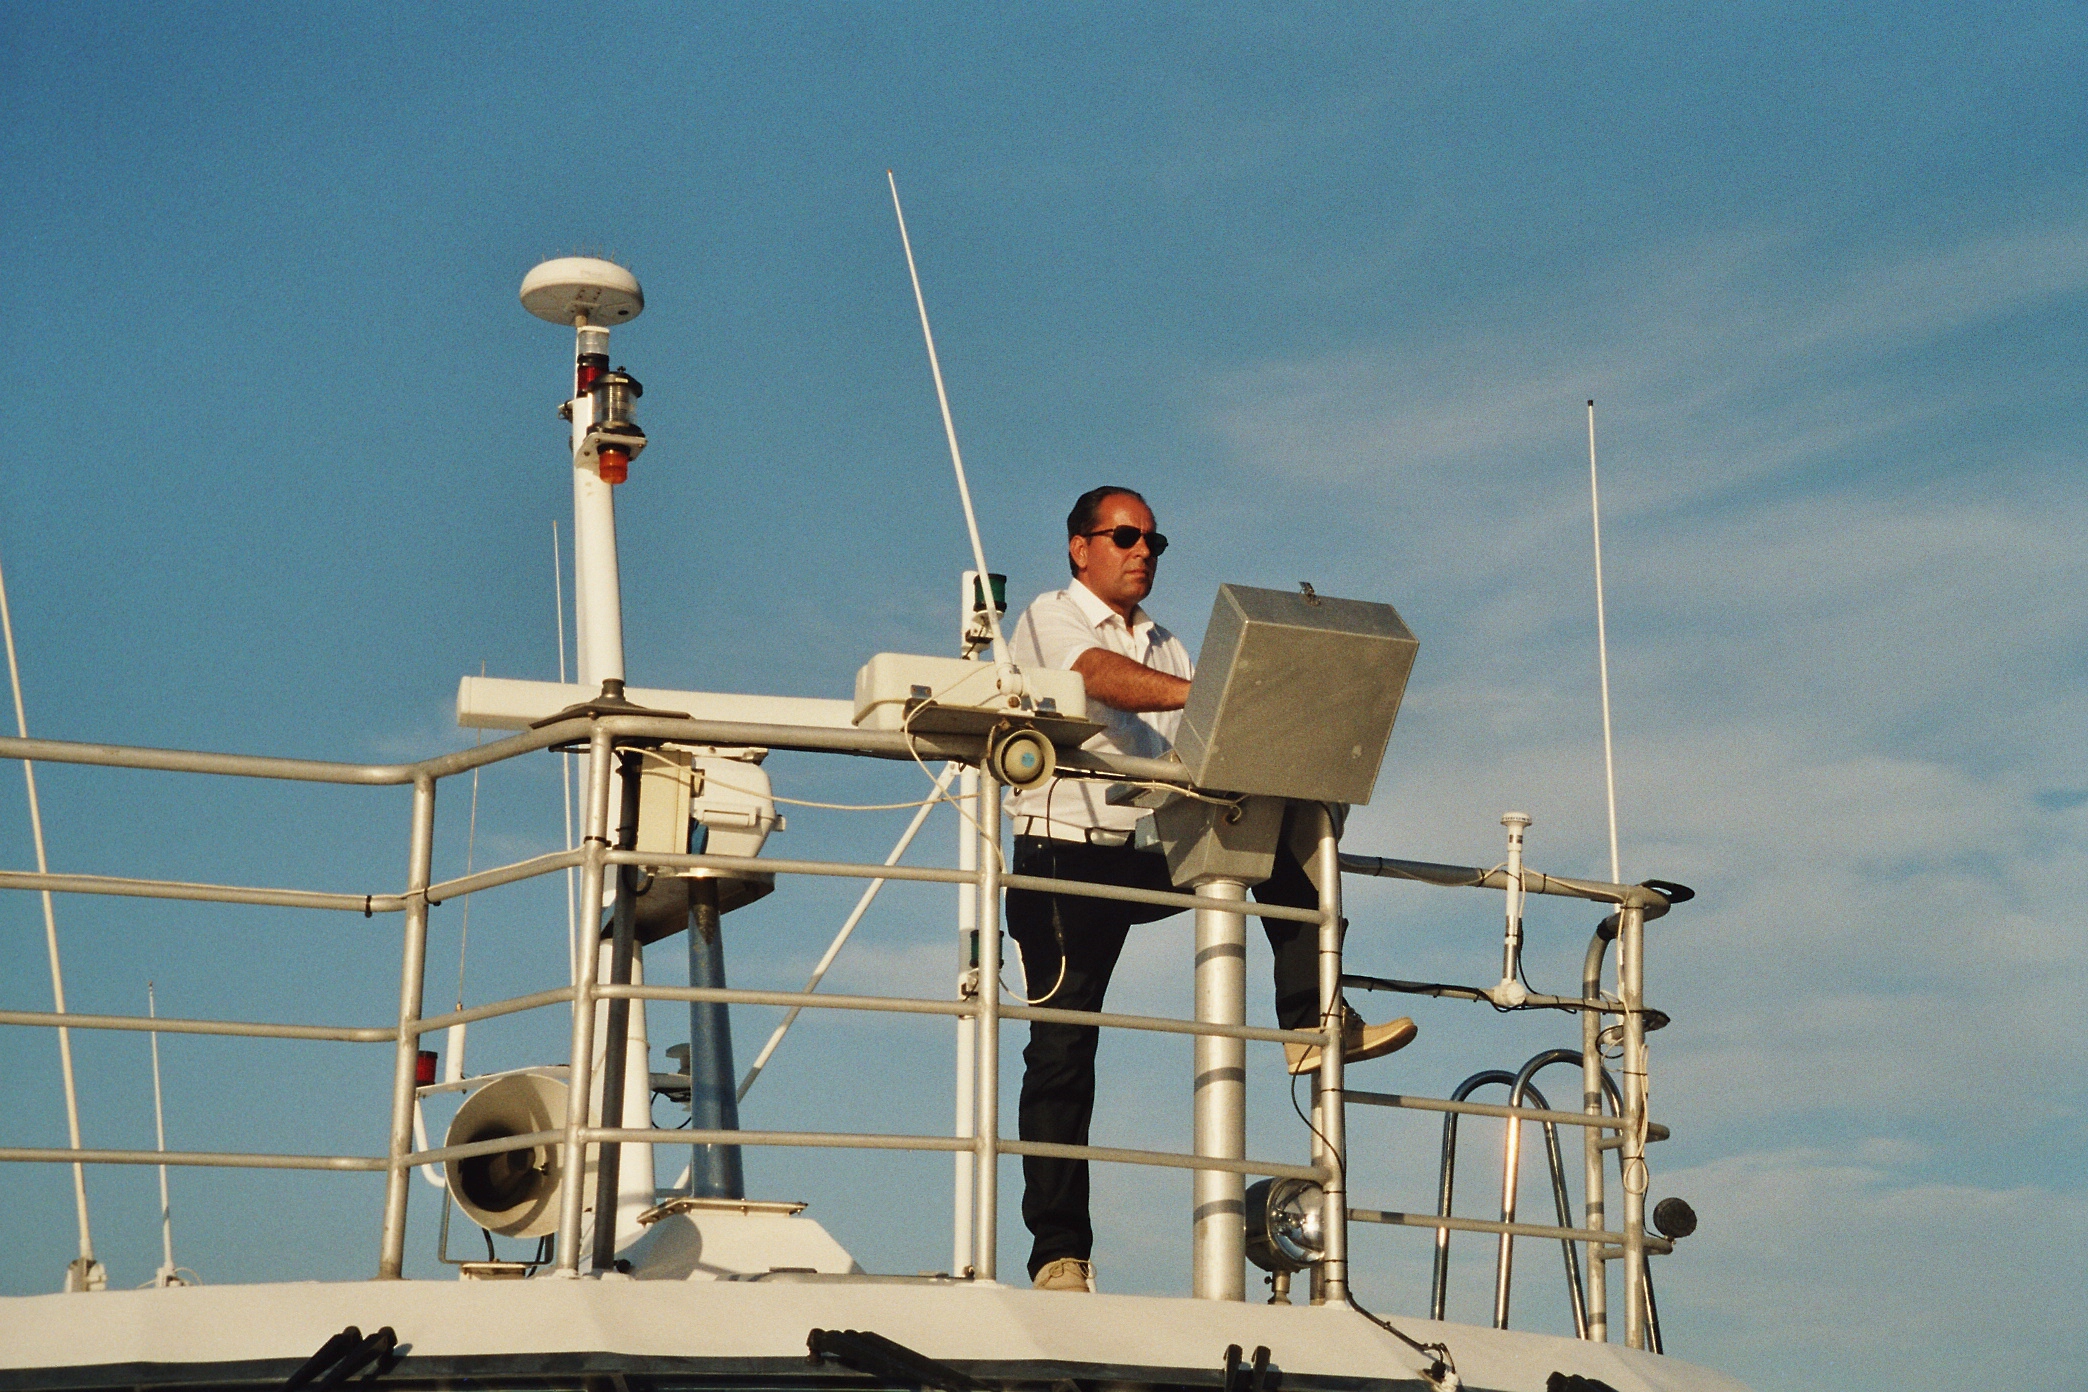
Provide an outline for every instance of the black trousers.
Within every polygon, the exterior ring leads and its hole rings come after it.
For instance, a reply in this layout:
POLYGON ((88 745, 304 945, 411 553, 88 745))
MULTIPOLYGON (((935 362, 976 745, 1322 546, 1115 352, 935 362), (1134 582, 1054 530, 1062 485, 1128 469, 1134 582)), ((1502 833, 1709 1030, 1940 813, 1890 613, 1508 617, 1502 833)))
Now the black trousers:
MULTIPOLYGON (((1011 889, 1006 894, 1006 923, 1019 948, 1029 997, 1053 1008, 1098 1012, 1130 927, 1174 915, 1180 909, 1011 889)), ((1019 1102, 1019 1135, 1023 1140, 1088 1145, 1094 1103, 1098 1028, 1032 1021, 1019 1102)), ((1023 1219, 1034 1238, 1028 1269, 1032 1277, 1047 1263, 1067 1256, 1088 1260, 1093 1246, 1087 1161, 1024 1157, 1023 1219)), ((1015 840, 1013 873, 1163 891, 1175 891, 1160 854, 1020 836, 1015 840)), ((1275 957, 1276 1006, 1280 1028, 1314 1029, 1319 1015, 1317 926, 1308 923, 1263 920, 1275 957)), ((1251 892, 1261 904, 1317 908, 1318 894, 1284 837, 1279 843, 1275 871, 1251 892)))

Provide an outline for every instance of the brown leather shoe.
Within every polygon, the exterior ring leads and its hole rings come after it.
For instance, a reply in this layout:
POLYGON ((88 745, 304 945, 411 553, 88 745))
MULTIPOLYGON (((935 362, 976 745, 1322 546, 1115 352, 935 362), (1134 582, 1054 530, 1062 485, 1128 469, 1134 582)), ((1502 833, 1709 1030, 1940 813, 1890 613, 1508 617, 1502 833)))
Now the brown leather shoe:
POLYGON ((1034 1288, 1038 1290, 1087 1293, 1094 1293, 1095 1287, 1092 1264, 1084 1260, 1069 1257, 1054 1260, 1041 1267, 1033 1281, 1034 1288))
MULTIPOLYGON (((1346 1012, 1346 1027, 1344 1031, 1344 1064, 1367 1061, 1401 1050, 1417 1036, 1418 1028, 1410 1018, 1404 1016, 1380 1025, 1368 1025, 1352 1012, 1346 1012)), ((1320 1065, 1322 1049, 1317 1045, 1287 1043, 1285 1047, 1289 1072, 1294 1075, 1316 1071, 1320 1065)))

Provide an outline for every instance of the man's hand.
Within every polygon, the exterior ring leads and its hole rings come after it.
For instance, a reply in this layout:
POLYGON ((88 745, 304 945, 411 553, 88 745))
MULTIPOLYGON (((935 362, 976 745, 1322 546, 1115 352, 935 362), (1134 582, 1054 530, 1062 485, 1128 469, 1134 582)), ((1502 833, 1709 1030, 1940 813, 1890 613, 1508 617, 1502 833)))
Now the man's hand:
POLYGON ((1088 697, 1129 713, 1183 709, 1190 687, 1189 681, 1153 669, 1124 656, 1101 648, 1090 648, 1079 654, 1072 663, 1072 669, 1083 677, 1088 697))

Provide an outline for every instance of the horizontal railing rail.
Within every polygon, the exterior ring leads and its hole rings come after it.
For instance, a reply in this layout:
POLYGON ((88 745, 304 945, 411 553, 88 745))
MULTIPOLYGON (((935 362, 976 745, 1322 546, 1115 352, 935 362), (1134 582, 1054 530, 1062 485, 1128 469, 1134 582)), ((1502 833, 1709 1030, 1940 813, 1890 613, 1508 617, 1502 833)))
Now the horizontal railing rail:
POLYGON ((1616 1130, 1622 1130, 1626 1123, 1618 1116, 1521 1107, 1407 1095, 1371 1092, 1349 1089, 1344 1091, 1344 1100, 1349 1103, 1448 1113, 1466 1114, 1616 1130))
MULTIPOLYGON (((1487 1233, 1620 1246, 1624 1235, 1620 1230, 1550 1226, 1407 1212, 1351 1208, 1348 1213, 1351 1221, 1406 1227, 1487 1233)), ((1644 1238, 1644 1249, 1649 1252, 1666 1254, 1672 1251, 1672 1243, 1667 1239, 1648 1234, 1644 1238)))
MULTIPOLYGON (((573 717, 467 749, 409 763, 363 764, 0 736, 0 759, 358 786, 406 786, 425 779, 448 778, 538 750, 583 742, 597 726, 610 734, 704 745, 831 753, 911 761, 953 759, 976 764, 985 757, 985 735, 847 730, 627 714, 573 717)), ((1057 768, 1071 773, 1188 786, 1189 774, 1180 762, 1065 749, 1058 755, 1057 768)))
POLYGON ((195 1167, 381 1172, 391 1168, 388 1157, 348 1156, 320 1156, 262 1153, 57 1148, 47 1147, 0 1147, 0 1162, 52 1163, 56 1164, 175 1165, 195 1167))

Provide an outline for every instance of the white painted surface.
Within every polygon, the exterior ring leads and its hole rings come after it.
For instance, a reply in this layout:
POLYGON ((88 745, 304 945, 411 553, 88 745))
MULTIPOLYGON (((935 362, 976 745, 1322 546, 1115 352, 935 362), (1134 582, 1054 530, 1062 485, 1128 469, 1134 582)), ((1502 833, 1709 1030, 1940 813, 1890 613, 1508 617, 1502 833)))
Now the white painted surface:
POLYGON ((816 1221, 794 1214, 698 1211, 668 1215, 644 1229, 643 1236, 623 1253, 633 1264, 632 1278, 641 1281, 713 1281, 736 1275, 760 1275, 790 1269, 846 1275, 862 1271, 847 1251, 816 1221))
MULTIPOLYGON (((1020 711, 1021 697, 1002 690, 994 666, 968 659, 882 652, 872 657, 857 673, 853 715, 856 724, 865 729, 898 730, 906 723, 907 706, 925 688, 934 700, 938 715, 975 710, 996 718, 1020 711)), ((1078 673, 1039 667, 1021 672, 1022 689, 1032 703, 1053 702, 1057 716, 1083 721, 1088 713, 1084 682, 1078 673)), ((913 728, 932 729, 945 727, 948 721, 924 717, 915 720, 913 728)))
MULTIPOLYGON (((684 713, 698 720, 775 724, 853 730, 854 704, 849 700, 728 693, 675 691, 666 689, 627 687, 626 699, 646 708, 684 713)), ((457 702, 457 723, 464 728, 523 729, 572 705, 598 697, 599 686, 467 676, 460 681, 457 702)))
MULTIPOLYGON (((971 1283, 882 1284, 866 1282, 568 1280, 539 1278, 512 1282, 369 1282, 187 1287, 0 1299, 0 1371, 119 1364, 305 1358, 345 1325, 393 1327, 406 1351, 401 1375, 411 1376, 414 1356, 587 1353, 726 1359, 803 1359, 811 1327, 871 1329, 936 1359, 1001 1363, 1031 1361, 1216 1371, 1228 1344, 1268 1346, 1278 1369, 1290 1374, 1413 1379, 1420 1359, 1390 1336, 1346 1308, 1204 1302, 1178 1298, 1064 1294, 971 1283)), ((1621 1392, 1746 1392, 1731 1378, 1671 1358, 1551 1336, 1391 1317, 1415 1339, 1448 1343, 1467 1389, 1536 1392, 1553 1370, 1599 1378, 1621 1392)))

